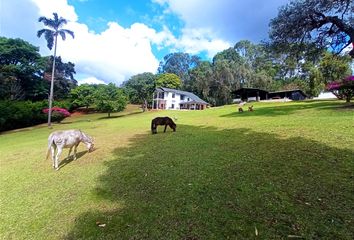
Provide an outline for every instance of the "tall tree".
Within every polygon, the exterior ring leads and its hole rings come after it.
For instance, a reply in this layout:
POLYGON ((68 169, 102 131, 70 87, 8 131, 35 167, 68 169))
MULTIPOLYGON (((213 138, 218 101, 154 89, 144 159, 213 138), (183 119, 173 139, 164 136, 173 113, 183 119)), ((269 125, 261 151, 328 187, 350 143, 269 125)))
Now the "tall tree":
MULTIPOLYGON (((77 82, 74 77, 75 72, 75 64, 70 61, 66 63, 62 61, 61 56, 55 58, 55 74, 54 72, 55 77, 53 95, 53 99, 62 99, 68 97, 71 90, 77 86, 77 82)), ((51 74, 54 58, 53 56, 49 56, 43 58, 44 64, 44 79, 51 82, 51 74)))
POLYGON ((19 100, 23 99, 34 100, 39 100, 44 99, 43 97, 47 96, 47 85, 42 81, 40 71, 41 73, 41 58, 38 48, 21 39, 15 39, 0 37, 0 99, 19 100))
POLYGON ((52 104, 53 98, 54 81, 55 67, 56 53, 57 47, 57 43, 58 35, 60 35, 63 41, 66 39, 66 34, 67 34, 71 35, 74 39, 74 35, 73 31, 67 29, 63 29, 62 26, 66 24, 67 24, 67 20, 61 17, 59 18, 57 13, 53 13, 54 19, 52 19, 44 17, 39 17, 38 21, 43 23, 47 28, 42 29, 37 32, 37 37, 41 37, 43 33, 47 42, 47 46, 51 51, 53 47, 54 44, 54 56, 53 60, 50 91, 49 100, 48 124, 49 128, 51 125, 52 104))
POLYGON ((88 108, 88 107, 94 103, 95 95, 94 95, 96 90, 94 85, 87 84, 83 84, 71 90, 70 94, 74 104, 80 107, 82 106, 86 107, 87 110, 88 108))
POLYGON ((131 103, 142 104, 142 110, 146 112, 147 105, 149 100, 150 103, 152 100, 152 96, 155 89, 155 76, 153 73, 145 72, 146 73, 138 74, 133 76, 127 81, 123 83, 123 86, 129 97, 129 99, 131 103))
POLYGON ((192 56, 187 53, 170 53, 164 57, 163 61, 161 61, 158 69, 158 73, 173 73, 180 77, 183 83, 189 80, 189 76, 188 71, 193 68, 197 66, 200 61, 199 57, 194 55, 192 56))
POLYGON ((337 81, 344 78, 349 75, 351 75, 351 69, 350 64, 351 60, 350 57, 346 56, 340 56, 332 54, 333 53, 326 52, 323 56, 319 65, 319 69, 323 75, 324 83, 327 84, 331 82, 337 81))
POLYGON ((270 37, 273 42, 279 45, 294 43, 314 43, 318 46, 325 48, 331 47, 333 51, 338 53, 340 52, 352 43, 353 47, 349 54, 354 59, 354 4, 353 0, 292 0, 291 2, 281 8, 280 9, 277 17, 271 20, 270 25, 270 37))
POLYGON ((95 101, 96 107, 99 111, 108 113, 108 118, 112 112, 116 112, 123 111, 125 108, 127 103, 125 94, 123 93, 122 89, 117 88, 113 83, 111 83, 107 85, 101 84, 99 85, 96 92, 95 93, 95 101))
POLYGON ((180 77, 175 74, 171 73, 166 73, 162 74, 159 74, 156 78, 156 87, 163 87, 175 89, 179 89, 180 88, 182 83, 180 77))

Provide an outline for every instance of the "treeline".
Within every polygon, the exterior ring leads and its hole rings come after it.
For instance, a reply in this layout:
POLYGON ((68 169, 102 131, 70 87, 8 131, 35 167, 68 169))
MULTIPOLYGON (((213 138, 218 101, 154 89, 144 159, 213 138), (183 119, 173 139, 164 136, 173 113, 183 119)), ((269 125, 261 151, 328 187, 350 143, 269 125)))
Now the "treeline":
MULTIPOLYGON (((216 54, 211 61, 202 60, 199 56, 191 55, 187 53, 170 53, 163 58, 156 73, 142 73, 132 76, 119 87, 113 84, 105 85, 84 85, 78 86, 74 77, 75 71, 75 64, 71 62, 63 62, 60 57, 56 58, 54 89, 54 98, 57 102, 64 101, 69 104, 68 108, 85 107, 92 106, 98 111, 109 113, 123 110, 128 102, 136 104, 142 104, 144 110, 151 104, 153 91, 158 87, 169 87, 189 91, 194 93, 214 106, 232 103, 233 97, 231 92, 241 87, 261 88, 269 91, 299 89, 311 96, 317 96, 324 88, 327 83, 340 79, 351 74, 350 64, 352 60, 349 56, 336 55, 312 45, 300 46, 293 44, 286 47, 282 47, 265 43, 254 44, 246 40, 236 43, 234 47, 227 49, 216 54), (307 49, 299 53, 298 49, 307 49)), ((0 37, 0 101, 12 102, 17 101, 46 101, 48 98, 53 58, 52 56, 40 56, 38 48, 23 40, 0 37)), ((9 122, 11 118, 5 118, 3 113, 0 123, 9 122)), ((27 126, 28 119, 24 119, 24 126, 27 126)))
POLYGON ((165 83, 170 81, 155 81, 151 79, 166 78, 165 73, 173 74, 179 77, 181 84, 171 85, 179 89, 193 92, 211 104, 217 106, 231 103, 233 98, 232 91, 244 87, 259 88, 270 91, 301 89, 310 97, 316 96, 325 89, 326 84, 340 79, 351 74, 350 64, 352 60, 349 56, 336 55, 314 45, 290 45, 285 48, 267 43, 255 44, 245 40, 237 43, 232 47, 216 54, 211 61, 206 61, 197 56, 184 53, 172 53, 165 56, 158 69, 158 74, 144 73, 133 76, 127 81, 123 85, 132 101, 141 103, 151 101, 152 92, 142 93, 157 86, 169 86, 165 83), (297 49, 307 49, 300 53, 297 49))
MULTIPOLYGON (((15 39, 0 37, 0 100, 23 100, 40 101, 48 98, 53 57, 49 56, 41 57, 38 50, 40 49, 21 39, 15 39)), ((61 57, 56 57, 55 87, 54 99, 66 99, 68 96, 71 90, 77 86, 77 82, 74 77, 75 71, 75 65, 70 62, 66 63, 61 61, 61 57)))

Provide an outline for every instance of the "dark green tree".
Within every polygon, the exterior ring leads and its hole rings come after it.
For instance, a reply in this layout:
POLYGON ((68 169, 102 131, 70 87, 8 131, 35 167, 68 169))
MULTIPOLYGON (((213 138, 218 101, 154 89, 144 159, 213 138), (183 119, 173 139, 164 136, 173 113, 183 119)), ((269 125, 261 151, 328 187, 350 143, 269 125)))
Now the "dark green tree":
POLYGON ((158 69, 158 73, 173 73, 180 77, 183 83, 189 80, 189 73, 188 75, 189 70, 197 66, 200 61, 200 57, 193 55, 192 57, 190 54, 186 53, 170 53, 164 57, 163 61, 161 61, 158 69))
POLYGON ((214 80, 213 71, 213 65, 208 61, 202 61, 198 66, 189 71, 190 79, 191 80, 187 83, 186 90, 193 92, 200 96, 204 99, 209 102, 214 102, 210 97, 210 92, 213 80, 214 80))
POLYGON ((79 107, 86 107, 87 110, 88 108, 88 107, 94 103, 96 89, 94 85, 87 84, 83 84, 71 90, 70 94, 73 104, 79 107))
POLYGON ((129 97, 130 102, 133 103, 137 104, 141 104, 142 106, 143 111, 146 111, 147 105, 148 107, 148 102, 152 102, 152 96, 155 89, 156 85, 155 81, 156 77, 154 74, 148 72, 144 72, 146 73, 138 74, 133 76, 127 81, 123 83, 123 86, 129 97))
POLYGON ((40 37, 44 34, 45 38, 47 42, 47 47, 51 50, 54 44, 54 57, 51 77, 51 81, 49 99, 48 125, 50 128, 51 124, 52 103, 53 99, 54 79, 55 71, 55 63, 56 57, 57 43, 58 35, 60 35, 63 41, 66 39, 66 34, 67 34, 71 35, 74 39, 74 35, 73 31, 67 29, 63 29, 62 26, 66 24, 67 24, 67 20, 61 17, 59 18, 57 13, 53 13, 54 19, 52 19, 44 17, 39 17, 38 21, 43 23, 47 28, 42 29, 37 32, 37 36, 40 37))
POLYGON ((180 89, 180 88, 182 84, 180 77, 175 74, 171 73, 163 73, 165 74, 161 74, 157 75, 156 80, 156 87, 163 87, 175 89, 180 89))
POLYGON ((95 94, 95 101, 96 109, 102 112, 106 112, 108 115, 109 118, 112 112, 119 112, 124 110, 127 104, 127 99, 122 89, 116 87, 113 83, 109 83, 111 84, 105 85, 101 84, 99 85, 95 94))
MULTIPOLYGON (((71 62, 62 62, 61 56, 55 58, 55 74, 54 72, 55 77, 53 95, 53 99, 63 99, 68 97, 70 93, 71 89, 75 88, 77 86, 77 82, 74 76, 75 72, 76 74, 75 68, 75 64, 71 62)), ((48 57, 44 57, 44 73, 43 73, 45 81, 51 81, 51 73, 53 62, 53 56, 48 57)))
POLYGON ((323 80, 325 84, 332 82, 337 81, 344 78, 349 75, 351 75, 351 67, 350 65, 351 61, 350 57, 346 56, 341 56, 333 54, 329 52, 326 52, 323 56, 319 65, 319 69, 323 77, 323 80))
POLYGON ((40 100, 47 97, 48 87, 46 83, 41 80, 41 71, 42 67, 41 62, 41 58, 38 48, 23 40, 0 37, 0 99, 17 100, 40 100))
MULTIPOLYGON (((280 8, 279 12, 277 17, 271 20, 270 25, 270 37, 273 43, 283 46, 295 43, 313 43, 322 48, 327 48, 331 47, 334 51, 338 53, 352 43, 354 48, 354 16, 353 18, 354 4, 353 0, 292 0, 290 3, 280 8)), ((354 58, 354 49, 349 53, 354 58)))

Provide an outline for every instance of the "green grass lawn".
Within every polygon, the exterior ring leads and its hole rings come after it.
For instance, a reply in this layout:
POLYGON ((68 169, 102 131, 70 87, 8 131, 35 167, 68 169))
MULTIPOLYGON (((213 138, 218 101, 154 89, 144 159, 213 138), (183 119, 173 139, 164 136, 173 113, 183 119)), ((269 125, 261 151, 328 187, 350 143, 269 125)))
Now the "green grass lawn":
MULTIPOLYGON (((131 106, 126 112, 114 114, 111 119, 105 114, 91 114, 69 117, 49 130, 45 125, 0 134, 0 239, 289 239, 293 238, 314 239, 354 239, 354 107, 345 107, 342 101, 308 101, 282 103, 254 103, 254 112, 238 113, 235 105, 213 108, 202 111, 153 111, 142 113, 131 106), (79 128, 95 138, 96 151, 88 154, 83 144, 78 149, 80 157, 75 161, 63 160, 59 171, 54 171, 50 160, 45 159, 48 134, 54 130, 79 128), (158 127, 158 134, 152 135, 150 131, 151 119, 157 116, 177 117, 177 131, 173 132, 169 128, 165 134, 162 127, 158 127), (99 228, 97 222, 107 224, 99 228)), ((68 150, 64 150, 61 159, 65 158, 68 150)))

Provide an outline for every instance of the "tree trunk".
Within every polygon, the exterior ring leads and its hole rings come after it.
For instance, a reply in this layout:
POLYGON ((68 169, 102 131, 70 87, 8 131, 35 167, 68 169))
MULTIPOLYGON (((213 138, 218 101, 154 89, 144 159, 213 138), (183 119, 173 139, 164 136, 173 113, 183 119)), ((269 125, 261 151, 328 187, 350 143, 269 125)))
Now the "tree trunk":
POLYGON ((145 99, 143 99, 143 105, 142 109, 143 107, 143 112, 145 112, 147 107, 147 100, 145 99))
POLYGON ((51 81, 50 90, 49 101, 48 118, 48 127, 51 128, 51 122, 52 108, 53 96, 54 82, 55 64, 56 59, 57 41, 57 35, 55 35, 54 55, 53 61, 52 72, 51 81))
POLYGON ((346 97, 346 102, 349 103, 350 103, 351 97, 351 95, 349 93, 346 97))
POLYGON ((108 118, 110 118, 110 112, 108 112, 108 118))

